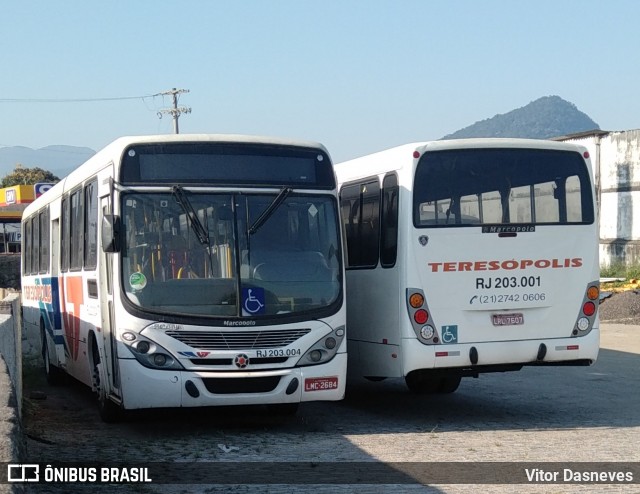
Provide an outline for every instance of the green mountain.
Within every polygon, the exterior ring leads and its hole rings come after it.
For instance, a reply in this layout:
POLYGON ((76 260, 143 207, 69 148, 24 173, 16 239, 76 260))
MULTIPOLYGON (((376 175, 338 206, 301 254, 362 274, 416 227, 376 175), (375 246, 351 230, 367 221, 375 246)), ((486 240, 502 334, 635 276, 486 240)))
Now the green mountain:
POLYGON ((504 114, 498 114, 491 118, 480 121, 446 136, 442 139, 455 139, 479 137, 511 137, 545 139, 581 132, 600 129, 598 125, 587 115, 577 109, 575 105, 557 96, 546 96, 531 102, 527 105, 504 114))

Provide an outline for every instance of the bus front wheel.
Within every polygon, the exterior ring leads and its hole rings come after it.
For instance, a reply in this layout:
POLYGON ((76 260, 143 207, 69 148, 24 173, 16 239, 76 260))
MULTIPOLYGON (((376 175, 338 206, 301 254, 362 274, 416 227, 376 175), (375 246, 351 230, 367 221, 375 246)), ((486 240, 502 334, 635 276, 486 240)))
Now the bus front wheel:
POLYGON ((106 370, 103 363, 101 362, 97 348, 94 342, 93 350, 94 362, 94 366, 92 378, 93 382, 93 388, 97 395, 99 414, 104 423, 114 423, 120 421, 122 417, 122 409, 115 403, 108 398, 105 384, 107 380, 106 370))

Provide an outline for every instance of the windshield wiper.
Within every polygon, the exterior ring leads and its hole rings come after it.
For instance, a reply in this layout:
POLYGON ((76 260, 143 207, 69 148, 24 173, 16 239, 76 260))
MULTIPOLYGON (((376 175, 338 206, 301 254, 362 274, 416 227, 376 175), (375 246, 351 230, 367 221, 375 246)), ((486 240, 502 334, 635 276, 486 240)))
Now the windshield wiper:
POLYGON ((275 211, 284 201, 287 197, 292 191, 292 189, 288 187, 283 187, 275 198, 271 203, 262 213, 251 226, 247 231, 249 235, 253 235, 269 218, 275 211))
POLYGON ((199 242, 204 245, 210 245, 208 234, 192 205, 181 186, 176 185, 172 188, 172 192, 178 203, 184 211, 193 230, 199 242))

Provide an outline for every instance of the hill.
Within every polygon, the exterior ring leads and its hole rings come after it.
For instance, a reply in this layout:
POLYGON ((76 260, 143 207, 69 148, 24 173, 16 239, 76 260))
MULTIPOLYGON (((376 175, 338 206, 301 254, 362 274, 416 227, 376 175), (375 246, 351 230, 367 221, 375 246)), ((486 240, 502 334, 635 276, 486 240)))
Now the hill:
POLYGON ((65 176, 79 165, 95 154, 95 151, 86 147, 80 147, 60 145, 53 145, 39 149, 35 149, 19 146, 4 147, 0 148, 0 177, 3 177, 14 170, 16 164, 21 164, 28 168, 38 167, 51 172, 60 178, 65 176))
POLYGON ((454 139, 478 137, 514 137, 544 139, 586 131, 599 129, 599 125, 587 115, 577 109, 575 105, 557 96, 546 96, 531 102, 527 105, 504 114, 498 114, 491 118, 480 121, 446 136, 442 139, 454 139))

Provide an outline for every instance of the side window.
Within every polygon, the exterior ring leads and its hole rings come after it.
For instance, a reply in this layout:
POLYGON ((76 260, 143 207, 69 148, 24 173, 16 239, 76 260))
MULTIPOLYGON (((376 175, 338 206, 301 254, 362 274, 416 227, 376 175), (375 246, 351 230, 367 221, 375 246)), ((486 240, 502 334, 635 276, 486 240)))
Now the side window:
POLYGON ((85 200, 84 237, 84 265, 85 269, 94 269, 97 264, 97 234, 98 212, 97 183, 98 182, 94 181, 86 185, 84 198, 85 200))
POLYGON ((70 230, 69 203, 69 197, 65 197, 62 199, 61 220, 62 224, 61 231, 60 252, 61 271, 68 271, 69 267, 70 230))
POLYGON ((344 228, 346 246, 347 248, 347 267, 354 266, 356 262, 358 247, 357 227, 358 215, 352 213, 359 205, 359 187, 356 185, 350 185, 342 188, 340 192, 340 200, 341 216, 344 228))
POLYGON ((396 261, 397 253, 398 221, 398 206, 399 194, 398 179, 396 173, 390 173, 385 176, 383 181, 382 200, 381 229, 380 252, 380 261, 382 267, 393 267, 396 261))
POLYGON ((32 274, 32 244, 33 246, 32 237, 32 222, 30 219, 24 222, 25 232, 25 247, 23 255, 24 263, 24 270, 25 274, 32 274))
POLYGON ((82 268, 83 252, 83 230, 82 197, 81 190, 79 189, 71 193, 70 198, 70 219, 69 223, 70 231, 70 270, 78 270, 82 268))
POLYGON ((39 218, 40 225, 39 228, 40 235, 39 250, 40 258, 39 267, 40 273, 47 273, 49 270, 49 254, 50 236, 49 213, 49 209, 48 207, 40 213, 39 218))
POLYGON ((341 207, 346 236, 348 259, 348 267, 364 267, 373 268, 377 266, 380 246, 380 188, 377 177, 360 183, 346 186, 341 190, 341 207))
POLYGON ((36 275, 39 271, 39 247, 40 243, 39 238, 39 217, 36 213, 30 220, 32 232, 31 265, 31 273, 36 275))

